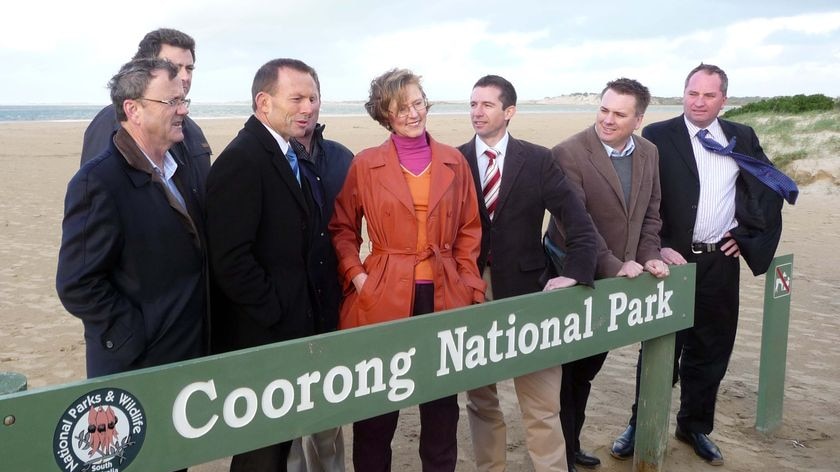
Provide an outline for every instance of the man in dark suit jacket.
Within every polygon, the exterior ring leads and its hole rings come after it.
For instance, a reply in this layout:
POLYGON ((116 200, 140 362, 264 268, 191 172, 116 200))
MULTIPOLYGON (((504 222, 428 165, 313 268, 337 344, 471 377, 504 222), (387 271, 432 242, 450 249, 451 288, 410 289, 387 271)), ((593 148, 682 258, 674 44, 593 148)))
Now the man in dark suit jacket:
MULTIPOLYGON (((184 89, 184 96, 188 95, 191 87, 195 56, 195 42, 192 37, 180 31, 166 28, 160 28, 146 34, 139 44, 138 49, 133 59, 148 58, 158 58, 168 60, 178 67, 178 78, 184 89)), ((203 204, 204 185, 210 166, 211 149, 201 129, 189 116, 184 117, 183 128, 184 140, 173 145, 172 153, 183 159, 191 159, 191 168, 198 178, 200 198, 203 204)), ((110 104, 101 110, 94 118, 85 131, 81 155, 81 165, 97 156, 108 148, 114 134, 120 127, 114 105, 110 104)))
MULTIPOLYGON (((477 137, 458 148, 470 164, 477 190, 482 223, 482 243, 478 266, 488 281, 487 300, 497 299, 580 284, 592 285, 595 267, 595 231, 582 203, 567 182, 558 164, 546 148, 512 138, 507 131, 507 125, 516 112, 516 93, 512 84, 504 78, 492 75, 481 78, 474 86, 471 98, 471 119, 477 137), (547 264, 541 240, 544 217, 547 209, 561 221, 567 235, 568 250, 564 272, 543 285, 539 282, 547 264), (497 190, 488 190, 491 199, 496 194, 495 202, 483 198, 485 181, 493 182, 492 170, 494 165, 485 151, 491 149, 502 178, 497 190)), ((516 378, 514 382, 528 438, 528 447, 536 472, 566 470, 566 457, 559 415, 561 369, 560 365, 516 378)), ((494 384, 468 392, 468 409, 477 469, 481 471, 504 470, 506 444, 504 419, 494 384)))
MULTIPOLYGON (((694 326, 677 334, 677 352, 681 393, 676 432, 677 439, 690 444, 701 458, 714 465, 723 464, 723 458, 719 449, 709 437, 713 427, 717 391, 726 371, 735 341, 739 307, 739 256, 743 255, 755 275, 765 273, 780 239, 782 197, 747 172, 741 171, 732 157, 715 154, 703 148, 697 136, 700 130, 707 129, 713 139, 723 143, 734 137, 737 141, 735 151, 769 163, 752 128, 717 118, 726 101, 728 80, 724 71, 714 65, 702 64, 689 73, 684 88, 684 115, 647 126, 642 135, 657 145, 660 155, 662 238, 662 259, 669 264, 696 263, 696 281, 694 326)), ((614 457, 625 458, 632 456, 635 436, 635 404, 630 425, 614 443, 611 452, 614 457)))
MULTIPOLYGON (((668 267, 660 258, 659 232, 661 227, 659 212, 660 194, 658 155, 656 147, 647 140, 633 134, 640 126, 651 96, 647 88, 635 80, 622 78, 608 83, 601 95, 601 101, 594 125, 574 135, 553 148, 552 152, 590 215, 597 230, 598 261, 596 271, 596 278, 621 277, 635 277, 646 271, 659 277, 668 275, 668 267)), ((598 467, 600 459, 583 451, 580 445, 580 434, 585 418, 585 412, 592 381, 601 368, 607 356, 606 352, 563 365, 560 415, 564 430, 569 470, 574 471, 576 466, 598 467)), ((553 219, 548 231, 549 237, 561 248, 566 246, 564 234, 553 219)))
MULTIPOLYGON (((291 139, 290 143, 300 160, 302 175, 308 179, 315 203, 313 212, 316 219, 314 239, 311 244, 309 263, 309 273, 315 295, 316 333, 320 334, 334 331, 338 328, 339 309, 343 297, 338 274, 338 262, 327 227, 334 210, 335 200, 343 185, 354 155, 348 148, 335 141, 323 137, 325 125, 318 123, 320 100, 311 118, 303 137, 291 139)), ((289 472, 306 472, 310 470, 320 470, 326 472, 343 472, 345 467, 343 429, 339 426, 294 440, 289 454, 288 465, 289 472)))
MULTIPOLYGON (((307 179, 301 173, 298 160, 289 144, 290 138, 303 136, 318 99, 314 70, 303 62, 292 59, 275 59, 262 66, 257 72, 252 85, 253 115, 212 166, 207 184, 207 228, 212 275, 221 292, 214 300, 213 314, 215 351, 239 349, 308 336, 315 333, 314 302, 308 267, 310 245, 315 227, 312 196, 307 179)), ((231 471, 270 470, 285 470, 290 445, 290 441, 234 456, 231 471)))
POLYGON ((77 172, 68 185, 56 282, 59 298, 70 313, 82 319, 85 329, 88 377, 94 377, 193 358, 207 354, 207 271, 202 211, 196 190, 198 184, 191 169, 192 162, 167 152, 172 145, 183 139, 182 125, 188 109, 176 67, 162 59, 139 59, 126 64, 110 82, 112 100, 122 125, 109 146, 77 172))

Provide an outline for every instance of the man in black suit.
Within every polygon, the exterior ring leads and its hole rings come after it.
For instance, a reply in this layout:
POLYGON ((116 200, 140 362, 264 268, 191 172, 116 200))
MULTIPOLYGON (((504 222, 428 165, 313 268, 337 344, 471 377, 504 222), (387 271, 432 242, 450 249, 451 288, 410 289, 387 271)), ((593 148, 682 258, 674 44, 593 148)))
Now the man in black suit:
MULTIPOLYGON (((704 148, 697 135, 702 130, 708 130, 712 138, 721 144, 736 138, 735 151, 769 163, 753 128, 717 118, 727 99, 728 80, 724 71, 713 65, 701 64, 690 72, 685 82, 683 116, 650 125, 643 130, 643 136, 657 145, 660 157, 662 240, 661 259, 670 264, 696 263, 696 281, 694 326, 677 334, 676 354, 681 390, 680 407, 677 417, 676 438, 693 446, 698 455, 712 465, 723 465, 723 458, 718 446, 707 436, 712 432, 717 391, 726 371, 735 341, 739 308, 739 256, 743 255, 755 275, 766 272, 780 239, 782 198, 748 172, 741 171, 733 158, 713 153, 704 148)), ((610 454, 620 459, 630 458, 634 452, 636 408, 634 403, 630 424, 613 445, 610 454)), ((638 401, 638 366, 636 395, 638 401)))
MULTIPOLYGON (((185 97, 189 94, 192 82, 195 58, 195 40, 181 31, 167 28, 160 28, 146 34, 139 44, 133 59, 148 58, 159 58, 171 62, 178 67, 178 78, 184 89, 185 97)), ((182 159, 191 158, 191 166, 199 179, 200 199, 203 199, 204 182, 209 172, 211 149, 200 127, 188 117, 184 117, 183 128, 184 139, 174 145, 172 151, 182 159)), ((115 132, 121 127, 115 111, 115 107, 111 104, 103 108, 94 118, 84 132, 81 160, 81 165, 95 157, 108 147, 115 132)))
POLYGON ((108 147, 79 170, 68 184, 56 281, 58 295, 67 310, 84 323, 88 377, 94 377, 198 357, 207 353, 207 270, 202 211, 196 190, 198 183, 191 168, 193 162, 168 152, 174 144, 184 139, 182 127, 189 106, 173 63, 160 59, 137 59, 123 66, 110 82, 111 98, 121 125, 108 147))
MULTIPOLYGON (((507 127, 516 110, 516 93, 512 84, 502 77, 490 75, 479 79, 473 89, 470 103, 472 124, 477 136, 459 148, 471 167, 478 195, 482 226, 482 243, 478 265, 488 283, 487 300, 498 299, 581 284, 592 286, 596 263, 595 230, 583 204, 568 184, 558 164, 547 148, 515 139, 508 134, 507 127), (540 280, 546 268, 546 259, 542 245, 542 229, 546 211, 550 211, 563 226, 567 237, 567 253, 563 273, 542 285, 540 280)), ((561 370, 560 365, 516 378, 514 382, 526 431, 528 449, 536 471, 565 471, 567 466, 563 434, 559 416, 560 406, 561 370)), ((504 470, 506 465, 506 443, 504 419, 494 384, 468 392, 468 409, 477 469, 481 471, 504 470)))
MULTIPOLYGON (((239 133, 220 155, 212 167, 207 182, 207 230, 213 280, 220 290, 213 306, 214 352, 239 349, 308 336, 315 332, 313 290, 308 269, 310 245, 316 227, 311 189, 289 142, 293 137, 303 137, 318 100, 315 71, 303 62, 293 59, 274 59, 257 70, 252 87, 253 113, 239 133)), ((231 471, 270 470, 285 470, 290 445, 290 441, 234 456, 231 471)))

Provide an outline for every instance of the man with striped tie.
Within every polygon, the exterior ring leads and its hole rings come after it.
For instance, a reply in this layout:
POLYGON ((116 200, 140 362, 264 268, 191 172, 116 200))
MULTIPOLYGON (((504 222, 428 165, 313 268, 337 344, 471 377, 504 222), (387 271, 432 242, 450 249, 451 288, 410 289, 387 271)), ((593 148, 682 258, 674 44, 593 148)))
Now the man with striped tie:
MULTIPOLYGON (((580 284, 592 285, 596 262, 595 229, 582 203, 570 187, 558 164, 547 148, 513 138, 506 129, 516 110, 516 93, 512 84, 501 76, 489 75, 478 80, 473 89, 470 102, 470 118, 477 136, 459 148, 470 164, 477 190, 482 223, 482 245, 477 265, 488 283, 486 298, 492 300, 580 284), (549 280, 544 286, 539 282, 547 266, 541 236, 546 210, 564 226, 568 242, 564 268, 560 276, 549 280)), ((559 417, 560 404, 561 370, 560 365, 516 378, 514 382, 526 432, 527 446, 536 471, 567 471, 563 433, 559 417)), ((505 469, 506 442, 504 417, 500 408, 495 384, 468 391, 468 411, 477 471, 500 471, 505 469)))

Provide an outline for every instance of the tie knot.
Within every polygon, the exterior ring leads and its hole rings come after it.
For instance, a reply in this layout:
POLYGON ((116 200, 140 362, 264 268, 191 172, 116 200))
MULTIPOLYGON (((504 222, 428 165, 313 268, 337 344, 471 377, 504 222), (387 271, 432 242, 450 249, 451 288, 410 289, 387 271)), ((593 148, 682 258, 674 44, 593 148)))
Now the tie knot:
POLYGON ((498 152, 491 148, 488 148, 484 153, 488 158, 491 161, 497 157, 498 153, 498 152))
POLYGON ((702 129, 697 132, 697 136, 701 138, 707 138, 709 134, 709 131, 706 129, 702 129))

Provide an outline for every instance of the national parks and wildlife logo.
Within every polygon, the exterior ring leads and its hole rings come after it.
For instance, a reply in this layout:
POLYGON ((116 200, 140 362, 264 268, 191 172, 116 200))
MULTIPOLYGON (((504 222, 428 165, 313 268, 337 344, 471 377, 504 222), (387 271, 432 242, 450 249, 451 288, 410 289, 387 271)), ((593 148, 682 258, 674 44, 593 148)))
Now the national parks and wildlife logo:
POLYGON ((59 421, 54 434, 53 449, 56 462, 62 470, 73 472, 96 472, 100 471, 117 472, 124 470, 135 459, 143 445, 146 429, 146 418, 142 405, 132 394, 121 389, 107 388, 90 392, 80 397, 67 408, 59 421))

